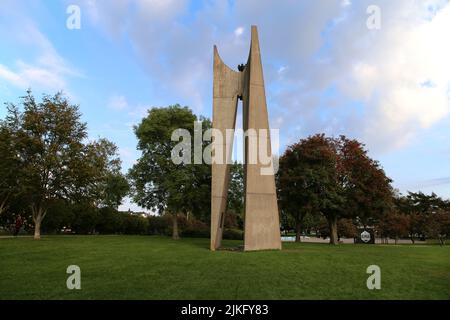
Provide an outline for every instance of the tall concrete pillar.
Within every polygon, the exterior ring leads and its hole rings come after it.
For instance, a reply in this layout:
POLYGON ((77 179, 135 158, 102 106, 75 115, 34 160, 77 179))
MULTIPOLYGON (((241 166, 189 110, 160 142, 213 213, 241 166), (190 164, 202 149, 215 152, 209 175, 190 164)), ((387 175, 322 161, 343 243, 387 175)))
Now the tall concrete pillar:
POLYGON ((263 75, 258 36, 256 25, 251 27, 251 43, 249 57, 244 69, 239 71, 234 71, 224 64, 219 55, 216 46, 214 46, 213 120, 213 128, 222 133, 223 139, 213 139, 213 148, 212 179, 211 220, 211 250, 215 250, 221 246, 229 182, 229 165, 231 161, 232 139, 226 139, 235 128, 238 99, 241 98, 243 102, 244 148, 245 198, 245 211, 244 250, 281 249, 281 242, 277 201, 274 174, 262 173, 267 170, 268 164, 262 162, 259 154, 260 148, 265 147, 264 154, 272 157, 268 118, 263 75), (219 148, 223 152, 216 152, 219 148))

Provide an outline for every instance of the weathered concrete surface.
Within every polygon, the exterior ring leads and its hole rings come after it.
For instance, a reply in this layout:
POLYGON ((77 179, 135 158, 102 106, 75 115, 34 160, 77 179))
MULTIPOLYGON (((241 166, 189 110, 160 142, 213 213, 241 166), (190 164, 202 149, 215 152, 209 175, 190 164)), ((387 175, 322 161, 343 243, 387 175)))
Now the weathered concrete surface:
MULTIPOLYGON (((258 133, 260 129, 269 130, 268 118, 263 75, 257 28, 252 25, 250 54, 247 63, 243 72, 234 71, 224 64, 219 55, 216 47, 214 47, 214 74, 213 97, 213 128, 221 131, 224 138, 228 129, 235 129, 238 98, 241 95, 243 102, 243 114, 244 130, 253 129, 258 133)), ((274 175, 261 175, 261 168, 266 167, 252 151, 258 150, 259 140, 259 135, 250 134, 245 140, 245 223, 244 250, 281 249, 281 243, 278 210, 274 175), (256 159, 256 162, 249 164, 249 158, 256 159)), ((221 244, 229 181, 229 166, 226 161, 231 159, 232 141, 225 142, 218 139, 213 141, 213 150, 222 147, 230 152, 224 152, 224 159, 217 159, 220 163, 213 162, 212 167, 211 239, 211 251, 219 248, 221 244)), ((271 157, 270 133, 264 139, 268 148, 263 152, 271 157)))

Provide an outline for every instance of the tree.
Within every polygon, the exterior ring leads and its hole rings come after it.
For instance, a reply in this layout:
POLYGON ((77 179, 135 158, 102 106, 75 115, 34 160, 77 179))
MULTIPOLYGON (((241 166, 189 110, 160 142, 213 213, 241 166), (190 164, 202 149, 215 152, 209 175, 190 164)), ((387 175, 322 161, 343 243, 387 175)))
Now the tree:
POLYGON ((126 195, 127 185, 127 181, 123 181, 121 171, 121 161, 118 155, 118 147, 113 143, 106 139, 103 138, 93 141, 85 145, 82 157, 79 158, 82 162, 77 163, 78 172, 74 181, 75 191, 73 199, 79 202, 84 201, 90 203, 95 206, 110 205, 119 205, 122 199, 126 195), (116 190, 110 190, 113 188, 119 188, 116 190))
POLYGON ((296 241, 300 243, 301 235, 301 226, 305 216, 314 212, 320 210, 320 201, 319 197, 321 192, 328 191, 327 194, 331 196, 336 194, 333 189, 326 190, 325 188, 333 186, 326 182, 331 181, 334 174, 335 162, 335 153, 329 148, 328 141, 324 136, 315 136, 303 140, 289 147, 280 158, 277 179, 278 194, 281 211, 293 217, 295 223, 296 237, 296 241))
POLYGON ((13 131, 14 127, 9 127, 7 122, 0 122, 0 199, 0 215, 5 212, 13 197, 18 197, 22 191, 19 181, 21 170, 21 163, 14 149, 14 143, 13 131))
MULTIPOLYGON (((189 166, 192 182, 191 188, 188 188, 185 194, 185 201, 189 208, 187 215, 188 221, 191 214, 197 219, 209 224, 210 220, 211 200, 211 166, 202 162, 202 164, 197 164, 189 166)), ((212 125, 211 121, 207 118, 200 116, 199 121, 202 125, 202 132, 197 133, 203 135, 205 131, 211 129, 212 125)), ((205 149, 209 143, 208 140, 202 141, 202 150, 206 150, 205 149)))
POLYGON ((409 237, 413 244, 415 243, 415 236, 424 234, 424 228, 425 220, 424 222, 425 212, 418 210, 411 200, 411 197, 405 196, 401 196, 400 194, 396 196, 394 201, 396 210, 408 216, 409 220, 408 227, 408 231, 409 237))
POLYGON ((395 244, 397 244, 398 240, 402 237, 408 236, 409 226, 409 217, 406 215, 399 212, 393 210, 383 216, 379 223, 379 229, 381 233, 383 238, 387 238, 389 237, 395 239, 395 244))
POLYGON ((320 212, 326 216, 331 231, 330 238, 330 243, 337 244, 337 219, 344 200, 342 191, 337 181, 337 154, 332 138, 327 138, 323 135, 316 135, 303 140, 289 147, 280 159, 278 175, 278 194, 280 201, 281 209, 287 212, 294 217, 296 226, 296 241, 300 241, 300 226, 304 217, 307 213, 320 212))
POLYGON ((358 231, 355 225, 351 219, 349 219, 343 218, 338 221, 338 237, 339 239, 343 237, 348 238, 355 238, 357 235, 357 231, 358 231))
MULTIPOLYGON (((352 220, 347 218, 343 218, 338 220, 337 227, 337 233, 339 241, 342 237, 349 238, 356 238, 358 231, 356 226, 352 220)), ((321 237, 325 239, 325 238, 330 236, 330 229, 329 225, 326 220, 323 216, 319 216, 315 226, 319 232, 321 237)))
POLYGON ((319 226, 323 217, 322 215, 315 213, 307 213, 303 219, 303 223, 302 232, 306 234, 310 234, 313 232, 317 233, 318 229, 319 231, 319 226))
POLYGON ((228 195, 227 202, 227 216, 231 214, 235 215, 238 220, 237 223, 238 225, 243 227, 244 213, 244 167, 242 163, 235 162, 230 165, 230 178, 228 195))
POLYGON ((77 105, 72 105, 60 92, 53 96, 44 95, 41 102, 37 102, 29 89, 26 96, 22 97, 20 104, 23 110, 12 103, 8 103, 8 114, 5 123, 12 133, 12 144, 16 155, 20 162, 19 184, 23 187, 24 198, 30 207, 35 227, 34 234, 34 239, 40 239, 41 225, 51 203, 56 200, 77 201, 98 199, 99 189, 109 168, 120 165, 120 160, 116 157, 114 144, 104 139, 97 142, 85 143, 87 136, 86 124, 80 120, 81 116, 77 105))
POLYGON ((96 227, 99 223, 99 219, 100 215, 97 209, 91 202, 87 201, 80 201, 71 205, 72 215, 73 213, 73 219, 70 226, 73 231, 79 234, 94 234, 96 231, 96 227))
POLYGON ((111 207, 103 207, 98 210, 99 211, 98 215, 98 223, 96 229, 99 233, 104 234, 113 234, 118 233, 122 229, 120 216, 118 211, 111 207))
POLYGON ((425 231, 428 237, 433 238, 438 240, 441 246, 445 245, 445 241, 450 235, 450 212, 442 209, 438 209, 437 211, 429 215, 426 222, 425 231))
POLYGON ((105 181, 103 187, 103 193, 102 197, 103 201, 102 201, 105 206, 117 209, 122 203, 123 198, 129 193, 130 187, 127 179, 124 175, 119 172, 108 172, 105 178, 105 181))
MULTIPOLYGON (((205 180, 209 177, 210 169, 201 167, 209 165, 203 164, 191 164, 183 162, 177 164, 172 161, 172 151, 179 142, 171 139, 173 131, 180 129, 186 130, 191 135, 188 142, 193 143, 194 123, 197 119, 190 109, 176 105, 165 108, 153 108, 135 129, 135 133, 138 139, 138 149, 143 152, 136 164, 130 169, 129 174, 132 186, 133 200, 141 206, 162 214, 171 214, 173 223, 172 234, 173 239, 179 239, 178 224, 178 216, 193 211, 199 203, 195 200, 199 197, 198 191, 209 187, 205 180), (199 170, 203 171, 203 175, 198 175, 199 170)), ((183 156, 192 157, 191 150, 184 150, 183 156)))
POLYGON ((440 209, 448 208, 449 204, 441 198, 434 193, 427 195, 420 191, 416 193, 412 192, 408 192, 407 197, 406 195, 407 205, 410 207, 406 210, 419 212, 423 214, 433 213, 440 209))
POLYGON ((73 207, 69 202, 64 199, 58 199, 49 204, 46 217, 42 222, 41 231, 48 233, 56 233, 60 232, 63 228, 71 228, 75 219, 73 207))
POLYGON ((281 209, 294 216, 297 227, 297 239, 301 230, 299 226, 302 222, 305 215, 309 213, 315 214, 320 213, 326 217, 330 233, 330 244, 338 244, 338 220, 342 218, 358 219, 366 225, 371 218, 381 217, 390 204, 392 196, 391 180, 387 177, 377 162, 369 158, 363 145, 357 141, 348 139, 344 136, 337 138, 326 137, 323 133, 306 138, 289 147, 281 158, 277 181, 281 209))
POLYGON ((370 158, 364 148, 364 145, 356 140, 347 139, 344 135, 334 141, 337 145, 338 159, 338 166, 339 182, 343 188, 346 200, 344 204, 343 216, 354 219, 364 226, 372 225, 393 207, 393 199, 394 191, 391 185, 392 179, 388 178, 378 162, 370 158))
MULTIPOLYGON (((415 243, 415 237, 418 236, 425 237, 426 234, 430 234, 428 227, 428 223, 433 223, 433 215, 438 212, 443 211, 448 211, 449 207, 449 203, 433 193, 431 195, 427 195, 419 191, 420 192, 410 192, 405 196, 398 195, 395 200, 395 205, 398 210, 409 217, 409 236, 412 242, 415 243)), ((432 229, 437 230, 433 226, 432 229)))

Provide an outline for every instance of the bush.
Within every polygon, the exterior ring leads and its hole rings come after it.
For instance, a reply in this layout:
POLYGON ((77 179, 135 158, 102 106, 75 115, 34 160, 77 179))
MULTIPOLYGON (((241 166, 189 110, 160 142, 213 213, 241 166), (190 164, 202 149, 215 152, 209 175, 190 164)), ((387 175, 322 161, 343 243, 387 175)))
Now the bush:
POLYGON ((181 235, 182 237, 195 238, 209 238, 210 236, 210 232, 209 228, 196 229, 191 227, 187 227, 186 229, 182 230, 181 235))
POLYGON ((169 235, 169 226, 171 222, 168 216, 150 216, 147 218, 148 222, 147 233, 151 235, 169 235))
POLYGON ((243 240, 244 236, 244 232, 242 230, 236 229, 229 229, 225 228, 223 234, 223 239, 236 240, 243 240))
POLYGON ((142 235, 147 234, 148 226, 148 219, 144 217, 130 214, 128 213, 118 213, 122 215, 122 232, 123 234, 134 235, 142 235))
POLYGON ((196 228, 191 226, 189 226, 187 227, 181 231, 181 235, 182 237, 191 238, 209 238, 209 237, 211 233, 209 228, 205 227, 200 228, 196 228))
POLYGON ((78 203, 72 205, 73 220, 71 219, 69 227, 78 234, 89 234, 94 233, 99 220, 99 213, 97 208, 87 203, 78 203))
POLYGON ((45 218, 42 223, 41 230, 42 233, 52 234, 53 233, 60 233, 64 227, 70 227, 75 219, 75 214, 72 205, 63 200, 54 200, 48 209, 47 214, 45 218))
POLYGON ((211 237, 210 236, 210 226, 205 223, 201 221, 193 219, 187 221, 184 227, 181 232, 181 236, 184 237, 207 238, 211 237))
POLYGON ((104 234, 114 234, 119 233, 122 228, 123 218, 122 220, 119 212, 113 208, 107 207, 103 208, 99 209, 99 221, 96 228, 99 233, 104 234))

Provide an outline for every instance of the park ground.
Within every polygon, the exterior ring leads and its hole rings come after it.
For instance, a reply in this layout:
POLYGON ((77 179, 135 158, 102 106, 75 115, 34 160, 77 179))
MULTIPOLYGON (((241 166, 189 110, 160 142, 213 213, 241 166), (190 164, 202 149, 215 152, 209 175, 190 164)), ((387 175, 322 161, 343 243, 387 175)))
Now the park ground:
MULTIPOLYGON (((176 241, 166 237, 146 236, 47 236, 36 242, 31 238, 12 238, 0 239, 0 299, 450 299, 450 246, 424 245, 347 245, 331 246, 327 244, 298 243, 284 243, 282 251, 243 252, 225 250, 210 252, 208 239, 183 239, 176 241), (69 265, 78 265, 81 269, 81 290, 68 290, 66 286, 67 277, 66 270, 69 265), (367 266, 376 264, 381 268, 381 290, 367 290, 366 281, 369 276, 366 272, 367 266)), ((237 247, 241 241, 225 241, 225 247, 237 247)))

